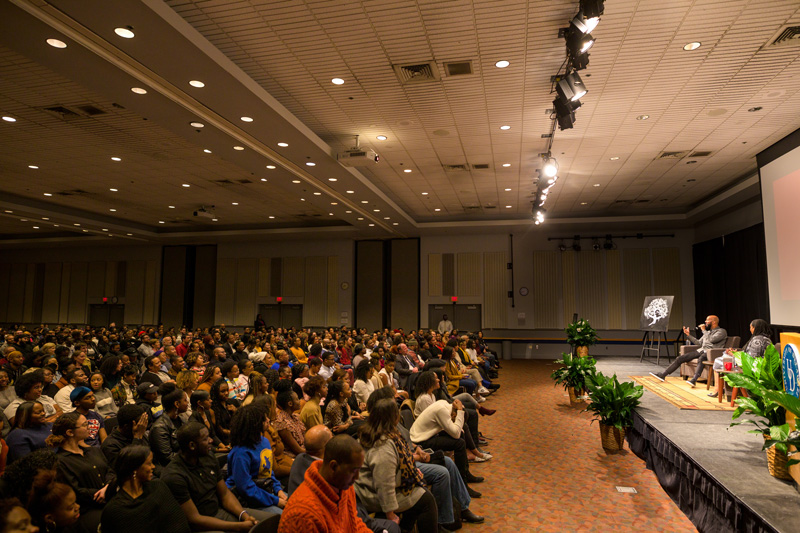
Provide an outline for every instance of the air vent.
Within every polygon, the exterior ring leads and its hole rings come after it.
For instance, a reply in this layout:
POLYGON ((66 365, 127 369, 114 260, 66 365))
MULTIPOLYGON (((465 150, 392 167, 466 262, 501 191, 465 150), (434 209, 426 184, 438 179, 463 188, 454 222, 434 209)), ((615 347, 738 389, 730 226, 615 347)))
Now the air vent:
POLYGON ((488 205, 483 205, 484 209, 495 209, 496 207, 495 205, 487 204, 488 205))
POLYGON ((221 179, 217 180, 214 180, 215 183, 222 185, 232 185, 235 183, 234 182, 228 179, 221 179))
POLYGON ((635 204, 636 203, 640 204, 645 203, 649 203, 650 201, 651 200, 643 199, 639 199, 641 200, 636 200, 635 204))
POLYGON ((76 189, 72 190, 68 190, 55 193, 56 194, 60 196, 64 196, 83 195, 88 194, 87 191, 80 189, 76 189))
POLYGON ((800 45, 800 26, 785 25, 779 29, 779 30, 762 48, 762 50, 775 46, 800 45))
POLYGON ((443 64, 446 73, 448 77, 457 76, 469 75, 473 74, 472 63, 471 61, 465 61, 461 62, 448 62, 443 64))
POLYGON ((252 184, 253 182, 251 180, 247 179, 241 179, 236 181, 241 184, 252 184))
POLYGON ((94 116, 108 114, 102 110, 91 104, 83 105, 77 106, 77 108, 84 113, 89 116, 94 116))
POLYGON ((696 151, 692 153, 691 153, 689 157, 707 157, 711 155, 713 151, 696 151))
POLYGON ((464 209, 466 211, 477 211, 481 209, 481 207, 480 206, 476 206, 472 205, 474 206, 465 206, 464 209))
POLYGON ((458 164, 452 165, 444 164, 443 167, 445 171, 451 171, 449 172, 460 171, 467 171, 468 169, 467 165, 463 164, 458 164))
POLYGON ((474 164, 473 163, 472 168, 476 170, 489 169, 491 165, 487 164, 474 164))
POLYGON ((687 151, 679 151, 671 152, 665 151, 659 154, 656 158, 656 160, 667 159, 681 159, 685 157, 689 153, 688 149, 687 151))
POLYGON ((62 106, 53 106, 49 107, 42 108, 42 110, 60 119, 65 120, 73 120, 78 119, 83 117, 79 114, 72 110, 62 106))
POLYGON ((392 65, 397 77, 401 84, 427 82, 440 80, 440 74, 434 61, 423 63, 399 65, 392 65))

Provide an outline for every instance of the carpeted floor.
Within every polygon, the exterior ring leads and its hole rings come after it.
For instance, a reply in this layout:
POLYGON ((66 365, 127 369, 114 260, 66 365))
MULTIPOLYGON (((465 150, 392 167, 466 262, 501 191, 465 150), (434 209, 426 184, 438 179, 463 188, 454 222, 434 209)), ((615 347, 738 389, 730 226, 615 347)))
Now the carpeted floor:
POLYGON ((731 406, 730 401, 724 401, 720 402, 717 396, 712 398, 708 396, 709 392, 717 392, 716 387, 709 390, 701 383, 695 388, 691 388, 688 382, 679 377, 667 377, 665 382, 649 375, 630 375, 629 378, 678 408, 684 410, 734 411, 735 407, 731 406))
POLYGON ((485 482, 473 486, 485 496, 472 502, 471 510, 486 517, 486 523, 478 525, 465 524, 463 531, 488 532, 568 531, 583 532, 631 531, 666 532, 696 531, 692 524, 663 491, 655 477, 634 454, 606 455, 601 446, 597 423, 590 424, 591 416, 570 405, 566 390, 554 388, 549 375, 555 367, 547 361, 503 361, 499 381, 501 388, 483 405, 499 411, 491 417, 481 417, 481 431, 493 439, 487 448, 495 457, 486 463, 470 465, 473 473, 487 477, 485 482), (637 494, 618 493, 616 486, 635 487, 637 494))

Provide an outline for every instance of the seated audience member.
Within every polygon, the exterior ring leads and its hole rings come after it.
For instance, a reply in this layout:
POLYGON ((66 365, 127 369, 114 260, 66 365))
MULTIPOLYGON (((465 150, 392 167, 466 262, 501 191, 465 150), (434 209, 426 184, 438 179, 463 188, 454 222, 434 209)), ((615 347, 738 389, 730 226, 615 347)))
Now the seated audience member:
POLYGON ((300 419, 304 424, 307 429, 324 423, 320 405, 322 399, 326 397, 328 391, 328 387, 324 378, 320 375, 310 378, 304 387, 304 392, 310 399, 304 404, 300 413, 300 419))
POLYGON ((23 402, 32 401, 37 401, 44 407, 45 411, 46 422, 51 423, 55 421, 63 412, 59 405, 51 398, 42 394, 44 374, 40 369, 36 371, 27 373, 20 376, 14 386, 17 397, 4 409, 4 414, 11 424, 13 424, 17 409, 23 402))
POLYGON ((0 369, 0 409, 5 410, 8 406, 17 396, 14 388, 11 384, 6 370, 0 369))
POLYGON ((89 435, 85 441, 88 446, 100 446, 101 442, 107 437, 104 420, 102 416, 94 410, 96 402, 93 392, 87 387, 82 386, 76 388, 70 393, 70 397, 76 412, 82 415, 87 419, 89 435))
POLYGON ((106 357, 102 360, 99 368, 104 378, 105 386, 109 388, 109 390, 114 388, 122 379, 123 365, 120 357, 112 355, 106 357))
POLYGON ((275 357, 276 361, 270 368, 277 371, 282 367, 289 366, 290 368, 295 365, 289 361, 289 354, 284 350, 278 350, 275 357))
POLYGON ((437 533, 438 515, 435 499, 425 488, 422 474, 416 467, 412 452, 396 428, 400 418, 398 406, 393 399, 382 399, 375 404, 370 412, 359 441, 366 452, 364 461, 355 484, 356 494, 369 512, 384 512, 387 518, 400 524, 402 530, 409 530, 416 526, 418 533, 437 533), (397 513, 402 513, 402 519, 398 518, 397 513))
POLYGON ((33 522, 31 516, 22 504, 17 498, 0 499, 0 532, 5 533, 36 533, 40 530, 33 522))
POLYGON ((325 401, 325 406, 324 423, 335 434, 346 432, 350 435, 356 437, 359 428, 364 422, 359 412, 352 412, 348 401, 351 395, 351 391, 348 383, 344 379, 328 384, 328 391, 325 401))
POLYGON ((116 416, 118 408, 114 401, 111 391, 104 384, 104 378, 101 372, 97 371, 92 373, 89 379, 89 386, 93 393, 96 401, 95 409, 104 419, 116 416))
POLYGON ((197 390, 203 390, 210 392, 214 384, 218 381, 224 379, 220 365, 213 365, 206 368, 206 372, 202 377, 197 387, 197 390))
POLYGON ((322 365, 322 358, 318 357, 311 357, 308 362, 309 370, 309 378, 314 376, 318 374, 320 369, 322 365))
POLYGON ((364 460, 364 452, 358 442, 348 435, 339 435, 330 440, 325 447, 323 460, 314 462, 306 471, 303 483, 295 490, 284 511, 279 526, 279 533, 371 533, 371 531, 357 515, 355 492, 352 486, 359 475, 359 471, 364 460))
MULTIPOLYGON (((194 371, 188 370, 181 370, 175 377, 177 388, 184 391, 189 399, 193 393, 196 389, 198 384, 198 376, 194 371)), ((190 407, 182 417, 182 419, 187 420, 191 414, 191 409, 190 407)))
POLYGON ((248 392, 244 399, 242 405, 248 405, 254 401, 258 397, 262 395, 269 395, 269 385, 264 375, 256 371, 250 372, 248 392))
POLYGON ((115 403, 120 409, 125 405, 134 405, 138 397, 136 382, 138 376, 138 372, 135 366, 130 364, 123 367, 122 376, 117 385, 112 388, 111 392, 115 403))
POLYGON ((115 480, 114 472, 109 466, 99 447, 86 447, 85 442, 89 435, 87 419, 79 413, 71 412, 60 416, 53 425, 51 436, 47 438, 47 444, 57 448, 56 454, 59 460, 58 471, 61 477, 66 480, 76 493, 78 502, 82 509, 80 521, 89 531, 96 531, 100 518, 100 511, 107 501, 113 494, 108 491, 109 487, 115 480))
POLYGON ((17 409, 11 430, 5 440, 8 447, 7 464, 11 464, 18 459, 38 449, 44 448, 46 444, 45 440, 51 433, 52 423, 47 423, 43 405, 35 400, 23 402, 17 409))
POLYGON ((296 394, 291 390, 286 390, 278 393, 276 400, 277 410, 277 414, 274 426, 278 432, 279 436, 285 447, 285 453, 291 457, 295 456, 306 451, 304 447, 304 436, 306 429, 297 412, 299 409, 299 401, 296 394))
POLYGON ((22 352, 15 350, 13 350, 6 355, 7 363, 3 368, 9 377, 10 383, 13 385, 20 376, 24 374, 28 367, 23 364, 24 356, 22 352))
POLYGON ((215 433, 223 443, 230 444, 230 424, 231 418, 236 409, 234 405, 229 400, 229 390, 227 381, 220 379, 213 384, 210 394, 212 403, 211 405, 214 415, 215 433))
POLYGON ((148 382, 139 384, 137 391, 138 398, 135 404, 141 406, 148 414, 149 419, 148 426, 149 426, 163 414, 163 407, 157 400, 159 393, 158 387, 148 382))
POLYGON ((159 357, 152 355, 145 359, 145 366, 146 370, 143 373, 140 379, 140 383, 148 382, 153 384, 157 387, 166 382, 174 382, 167 373, 161 369, 161 361, 159 357))
POLYGON ((453 394, 461 386, 470 394, 475 396, 476 401, 480 403, 486 400, 477 392, 478 383, 462 372, 458 365, 455 352, 451 346, 445 346, 442 354, 442 358, 446 363, 444 370, 448 380, 448 393, 453 394))
MULTIPOLYGON (((401 390, 395 369, 397 357, 390 353, 384 359, 384 368, 379 371, 378 376, 383 386, 389 386, 395 391, 395 397, 401 401, 409 397, 408 391, 401 390)), ((409 377, 407 381, 407 385, 411 383, 411 377, 409 377)))
POLYGON ((63 412, 66 413, 72 412, 74 408, 70 399, 70 393, 78 386, 88 386, 88 379, 83 368, 74 367, 72 371, 64 374, 63 378, 67 381, 67 385, 60 389, 54 398, 63 412))
POLYGON ((261 404, 253 404, 241 408, 233 415, 231 423, 231 442, 232 446, 227 462, 229 475, 226 481, 227 486, 244 502, 251 507, 275 514, 281 514, 288 498, 273 471, 273 455, 269 440, 263 436, 268 424, 267 412, 261 404))
POLYGON ((369 397, 375 389, 374 385, 371 380, 373 373, 372 367, 369 361, 365 357, 355 368, 355 381, 353 387, 353 391, 359 404, 366 404, 369 397))
POLYGON ((697 381, 702 373, 706 369, 703 363, 707 358, 707 351, 713 348, 722 348, 727 340, 727 331, 719 326, 719 318, 714 315, 709 315, 700 327, 703 333, 700 340, 692 336, 688 327, 683 328, 684 333, 691 344, 700 346, 699 349, 692 351, 678 357, 663 371, 659 373, 649 373, 653 376, 663 382, 670 374, 680 367, 684 363, 696 359, 698 360, 695 375, 688 381, 691 387, 695 386, 697 381))
POLYGON ((292 369, 292 389, 297 393, 298 397, 303 397, 302 389, 309 379, 310 376, 308 363, 297 363, 292 369))
POLYGON ((44 379, 43 394, 54 400, 55 395, 60 389, 55 384, 56 379, 55 374, 58 366, 55 358, 50 358, 42 369, 44 379))
POLYGON ((215 429, 214 416, 210 394, 209 392, 201 390, 197 390, 192 393, 190 401, 192 412, 189 420, 201 423, 209 430, 209 436, 212 440, 211 450, 216 453, 226 453, 230 450, 230 446, 222 442, 216 434, 215 429))
POLYGON ((27 507, 33 520, 34 525, 38 527, 40 532, 69 533, 76 531, 81 514, 81 507, 77 500, 76 492, 67 484, 56 481, 57 473, 53 470, 41 470, 35 475, 30 493, 27 507))
POLYGON ((186 516, 193 531, 224 531, 247 532, 260 520, 268 518, 271 514, 249 508, 243 508, 235 496, 227 487, 217 460, 210 452, 210 440, 207 428, 199 423, 192 421, 180 427, 177 434, 180 450, 164 470, 160 478, 168 487, 186 516))
POLYGON ((268 439, 272 450, 273 462, 273 471, 276 477, 280 478, 284 478, 289 475, 294 459, 285 453, 285 446, 273 424, 277 418, 277 410, 275 398, 269 394, 259 396, 260 397, 253 403, 262 407, 267 412, 267 423, 263 436, 268 439))
POLYGON ((149 419, 148 415, 142 407, 138 405, 123 405, 118 412, 117 419, 118 424, 101 444, 101 450, 105 456, 109 465, 114 465, 116 460, 122 449, 128 446, 148 446, 148 442, 146 438, 146 433, 149 419))
POLYGON ((318 372, 318 374, 326 380, 330 379, 333 373, 336 369, 335 356, 335 352, 325 352, 320 356, 321 358, 322 364, 318 372))
POLYGON ((306 354, 301 345, 301 341, 302 341, 300 337, 296 337, 294 340, 290 349, 291 354, 293 355, 297 362, 302 363, 307 363, 308 358, 306 354))
POLYGON ((162 397, 163 414, 153 424, 150 430, 149 441, 156 464, 165 467, 179 450, 176 433, 183 423, 180 415, 188 410, 189 402, 184 390, 176 389, 162 397))
POLYGON ((101 528, 102 532, 125 533, 153 532, 158 533, 189 533, 191 529, 187 519, 171 492, 163 482, 153 478, 154 469, 153 454, 147 446, 131 446, 121 451, 115 466, 119 485, 119 490, 103 509, 101 519, 101 528))

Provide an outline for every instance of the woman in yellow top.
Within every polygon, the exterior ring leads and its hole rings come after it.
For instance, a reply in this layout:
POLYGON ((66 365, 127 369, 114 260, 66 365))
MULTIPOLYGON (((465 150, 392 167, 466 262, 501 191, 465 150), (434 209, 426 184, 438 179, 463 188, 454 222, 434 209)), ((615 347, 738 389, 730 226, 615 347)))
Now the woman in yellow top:
POLYGON ((290 349, 291 353, 294 355, 298 362, 307 364, 308 360, 307 355, 301 346, 302 339, 296 336, 290 349))
POLYGON ((317 425, 321 425, 324 423, 320 405, 321 399, 326 397, 327 393, 327 384, 323 377, 318 375, 310 378, 303 388, 303 392, 310 398, 304 405, 300 413, 300 418, 307 430, 317 425))
POLYGON ((456 356, 455 352, 451 346, 445 346, 442 355, 442 359, 446 361, 446 365, 444 371, 448 381, 448 392, 453 395, 459 386, 463 386, 468 394, 473 394, 478 385, 474 380, 470 379, 460 371, 456 360, 456 356))

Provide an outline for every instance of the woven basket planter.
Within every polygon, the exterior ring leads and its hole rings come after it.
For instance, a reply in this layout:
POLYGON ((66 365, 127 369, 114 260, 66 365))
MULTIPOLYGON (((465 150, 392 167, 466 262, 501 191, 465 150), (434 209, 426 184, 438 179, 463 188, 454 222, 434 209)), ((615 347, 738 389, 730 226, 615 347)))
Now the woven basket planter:
MULTIPOLYGON (((778 479, 787 480, 791 480, 793 479, 789 473, 788 464, 788 458, 787 454, 779 450, 774 445, 766 450, 768 462, 768 468, 770 475, 778 479)), ((767 439, 766 434, 764 436, 765 442, 767 439)))
POLYGON ((589 353, 589 347, 587 346, 580 346, 578 347, 577 348, 577 352, 578 356, 583 357, 588 357, 589 353))
POLYGON ((578 391, 573 387, 568 387, 568 392, 571 404, 576 405, 582 404, 585 402, 582 398, 583 391, 578 391))
POLYGON ((604 450, 609 453, 617 453, 623 450, 624 448, 625 431, 619 429, 614 426, 609 426, 602 424, 600 424, 601 443, 604 450))

